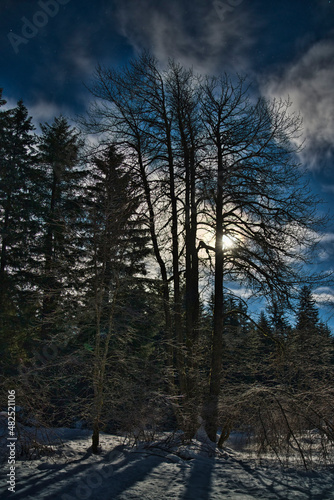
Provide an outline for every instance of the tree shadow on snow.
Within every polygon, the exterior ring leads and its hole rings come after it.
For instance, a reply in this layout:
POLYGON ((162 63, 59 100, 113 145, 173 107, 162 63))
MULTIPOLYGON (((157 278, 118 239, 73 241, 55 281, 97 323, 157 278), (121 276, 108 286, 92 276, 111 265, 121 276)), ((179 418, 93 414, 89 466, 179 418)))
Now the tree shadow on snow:
POLYGON ((311 500, 317 500, 334 499, 334 495, 332 486, 328 487, 327 483, 323 485, 322 491, 319 491, 319 486, 316 486, 317 492, 312 491, 312 479, 317 477, 317 472, 294 471, 291 478, 287 472, 286 476, 283 468, 277 470, 277 474, 272 473, 268 474, 266 470, 261 467, 253 467, 243 460, 235 460, 239 467, 245 474, 240 479, 236 470, 233 479, 233 489, 240 494, 249 495, 253 495, 256 499, 260 490, 263 497, 267 494, 269 498, 273 498, 273 494, 278 500, 285 500, 291 498, 303 498, 311 500))
POLYGON ((215 462, 215 459, 213 458, 203 460, 202 458, 198 457, 192 461, 192 465, 190 474, 187 481, 186 490, 184 494, 181 498, 183 500, 210 500, 212 473, 215 462))
MULTIPOLYGON (((143 460, 143 454, 122 450, 123 458, 115 464, 108 459, 110 451, 103 457, 96 456, 96 462, 80 463, 87 459, 89 452, 80 459, 66 464, 51 464, 39 468, 38 473, 32 472, 31 476, 21 484, 19 473, 17 478, 15 495, 7 490, 1 497, 2 499, 13 498, 17 500, 40 499, 55 500, 102 499, 113 499, 139 482, 143 481, 147 475, 164 461, 164 457, 146 456, 143 460), (77 464, 74 468, 73 463, 77 464)), ((123 446, 115 447, 116 452, 120 450, 123 446)))

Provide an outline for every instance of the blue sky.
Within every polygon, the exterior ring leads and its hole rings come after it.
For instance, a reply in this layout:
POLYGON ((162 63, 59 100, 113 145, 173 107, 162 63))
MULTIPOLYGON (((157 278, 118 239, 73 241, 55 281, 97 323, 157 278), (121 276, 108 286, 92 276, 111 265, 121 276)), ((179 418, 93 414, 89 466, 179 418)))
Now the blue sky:
MULTIPOLYGON (((97 63, 110 66, 121 65, 143 49, 148 49, 164 64, 170 56, 202 73, 237 72, 248 75, 259 92, 269 97, 291 97, 292 109, 301 113, 304 120, 303 139, 305 144, 301 160, 307 167, 312 185, 334 216, 334 0, 170 0, 166 1, 142 0, 1 0, 0 13, 0 84, 10 105, 22 98, 37 123, 51 120, 61 113, 71 117, 84 112, 91 98, 84 85, 89 83, 97 63)), ((324 268, 334 268, 334 222, 330 222, 318 260, 324 268)), ((332 290, 318 290, 320 302, 328 294, 334 295, 332 290)))

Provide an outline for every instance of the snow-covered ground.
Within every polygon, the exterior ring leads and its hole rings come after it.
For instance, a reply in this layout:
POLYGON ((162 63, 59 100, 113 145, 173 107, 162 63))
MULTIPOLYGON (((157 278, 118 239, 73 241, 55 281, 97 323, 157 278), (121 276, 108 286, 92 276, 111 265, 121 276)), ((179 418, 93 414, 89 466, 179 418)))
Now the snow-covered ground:
MULTIPOLYGON (((235 500, 266 499, 280 499, 284 500, 297 499, 327 500, 334 499, 334 469, 321 469, 314 471, 305 471, 298 467, 283 468, 273 461, 267 460, 261 463, 257 460, 249 458, 230 443, 224 452, 215 451, 202 441, 196 441, 190 446, 180 445, 176 448, 163 449, 157 445, 132 447, 119 437, 105 434, 101 435, 102 452, 98 455, 93 455, 87 451, 91 442, 91 432, 87 430, 71 429, 57 429, 63 444, 54 446, 56 452, 52 456, 26 461, 16 460, 16 493, 7 490, 8 465, 6 461, 1 465, 0 484, 1 499, 26 500, 48 499, 53 500, 128 500, 132 499, 149 500, 174 499, 195 500, 231 499, 235 500)), ((6 438, 2 437, 1 445, 3 452, 8 453, 6 449, 6 438)))

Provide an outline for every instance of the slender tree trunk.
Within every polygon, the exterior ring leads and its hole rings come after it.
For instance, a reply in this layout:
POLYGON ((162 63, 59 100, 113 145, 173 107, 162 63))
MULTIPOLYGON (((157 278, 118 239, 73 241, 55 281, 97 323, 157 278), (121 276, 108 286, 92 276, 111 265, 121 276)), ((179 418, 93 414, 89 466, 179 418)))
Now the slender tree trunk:
POLYGON ((9 217, 11 206, 11 195, 9 192, 7 199, 4 221, 3 232, 3 236, 1 248, 0 276, 0 306, 1 318, 3 318, 2 314, 5 308, 5 301, 7 285, 6 275, 7 259, 7 248, 9 241, 9 217))
POLYGON ((3 236, 1 248, 1 255, 0 270, 1 284, 4 277, 7 264, 7 247, 9 239, 9 217, 11 206, 11 197, 10 192, 7 197, 6 207, 5 211, 3 231, 3 236))
POLYGON ((167 366, 169 370, 169 382, 172 387, 174 385, 173 376, 173 347, 172 324, 170 306, 170 299, 168 279, 167 271, 165 263, 161 255, 158 242, 155 225, 155 216, 151 196, 151 192, 140 148, 138 146, 138 159, 142 183, 144 190, 146 203, 148 208, 149 220, 149 227, 151 239, 152 241, 154 254, 159 266, 162 280, 163 302, 165 321, 167 348, 167 366))
MULTIPOLYGON (((110 202, 107 207, 107 221, 103 244, 103 268, 101 276, 97 264, 99 258, 98 253, 97 232, 94 233, 94 254, 95 292, 95 308, 96 324, 95 343, 94 358, 93 381, 94 396, 93 409, 93 423, 92 446, 92 452, 96 455, 99 451, 99 442, 100 424, 103 407, 103 399, 106 367, 109 349, 109 346, 113 331, 113 324, 117 298, 117 294, 120 286, 119 277, 115 276, 115 287, 110 303, 110 288, 112 275, 110 250, 113 245, 113 236, 111 228, 109 224, 111 218, 109 213, 111 200, 107 200, 110 202), (101 320, 106 312, 108 316, 107 334, 102 344, 101 340, 101 320)), ((94 214, 94 225, 96 229, 98 225, 96 214, 94 214)))
POLYGON ((196 246, 197 226, 196 181, 195 146, 193 138, 193 124, 191 120, 191 103, 183 92, 184 88, 184 82, 180 81, 178 72, 176 73, 174 84, 177 91, 175 95, 179 130, 181 142, 185 176, 184 232, 185 236, 185 320, 185 385, 186 389, 184 407, 185 430, 189 438, 192 438, 198 426, 198 387, 199 383, 198 376, 197 344, 199 315, 199 298, 198 255, 196 246))
MULTIPOLYGON (((196 245, 197 229, 197 215, 196 192, 196 171, 194 153, 194 148, 192 148, 190 152, 190 160, 189 164, 190 170, 189 180, 190 186, 190 221, 187 252, 190 257, 190 267, 187 286, 188 290, 189 321, 188 328, 188 334, 191 339, 193 349, 196 349, 196 343, 198 339, 199 317, 199 275, 198 252, 196 245)), ((196 353, 193 353, 192 360, 192 366, 196 361, 196 353)))
POLYGON ((211 372, 210 377, 209 395, 205 410, 206 431, 210 440, 216 443, 216 438, 218 427, 218 407, 220 391, 222 368, 223 342, 223 324, 224 312, 223 289, 224 262, 223 247, 223 165, 220 145, 218 142, 218 161, 217 184, 216 219, 215 262, 215 275, 214 298, 214 318, 212 342, 211 372))
POLYGON ((51 316, 55 308, 55 301, 56 289, 54 271, 54 240, 55 236, 54 232, 55 218, 55 211, 57 200, 58 182, 55 174, 54 173, 50 204, 50 210, 48 219, 46 236, 45 241, 45 261, 44 274, 43 295, 42 318, 42 333, 43 337, 49 333, 52 326, 52 321, 51 316))
POLYGON ((179 385, 181 394, 185 395, 187 391, 186 382, 186 378, 184 362, 184 337, 182 329, 181 293, 180 288, 179 257, 178 224, 177 201, 175 190, 175 177, 173 156, 171 134, 169 125, 166 117, 166 141, 168 153, 169 177, 169 190, 172 212, 172 225, 171 229, 172 237, 172 256, 173 274, 174 296, 174 324, 175 336, 177 344, 177 365, 179 381, 179 385))
POLYGON ((199 314, 199 292, 198 263, 198 255, 196 246, 197 224, 197 215, 195 185, 195 170, 194 151, 189 149, 185 146, 184 150, 185 160, 186 182, 185 215, 185 222, 186 284, 185 302, 186 316, 186 332, 187 362, 186 366, 187 372, 187 405, 189 433, 192 438, 198 426, 199 387, 197 349, 199 314))
MULTIPOLYGON (((113 331, 113 323, 119 285, 118 277, 116 279, 116 286, 110 307, 109 314, 109 321, 107 334, 103 345, 101 345, 101 341, 100 316, 97 317, 96 342, 95 349, 95 355, 94 378, 93 382, 94 390, 94 413, 93 424, 92 447, 92 452, 96 454, 100 451, 98 450, 99 443, 100 423, 103 407, 103 397, 105 378, 106 367, 109 349, 109 346, 113 331)), ((103 299, 101 296, 101 302, 103 299)))

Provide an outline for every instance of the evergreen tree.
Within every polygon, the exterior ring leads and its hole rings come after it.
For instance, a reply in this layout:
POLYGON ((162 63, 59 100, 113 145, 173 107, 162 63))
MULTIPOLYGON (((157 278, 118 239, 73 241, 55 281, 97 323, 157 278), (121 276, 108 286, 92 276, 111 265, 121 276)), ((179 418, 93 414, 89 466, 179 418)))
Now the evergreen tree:
POLYGON ((273 330, 273 334, 279 339, 283 340, 286 339, 291 331, 291 327, 285 315, 284 307, 281 302, 277 301, 278 300, 274 300, 268 305, 267 310, 269 314, 269 318, 270 324, 273 330))
POLYGON ((105 397, 107 377, 113 377, 109 370, 114 370, 116 366, 122 367, 119 360, 125 356, 129 371, 132 357, 129 352, 134 324, 134 306, 140 292, 144 291, 141 279, 145 274, 144 259, 148 254, 146 231, 142 229, 142 215, 138 209, 141 201, 134 188, 129 173, 125 167, 122 155, 118 154, 114 146, 110 146, 102 155, 95 157, 88 185, 86 189, 86 243, 87 259, 85 267, 86 278, 84 285, 85 291, 83 314, 84 328, 90 339, 94 356, 92 382, 94 393, 92 406, 93 420, 93 435, 92 446, 95 453, 98 449, 103 403, 105 397), (109 366, 111 346, 113 363, 109 366))
POLYGON ((292 383, 297 385, 300 388, 310 390, 318 380, 326 376, 326 372, 329 368, 332 354, 332 343, 328 328, 324 323, 320 321, 318 309, 310 287, 306 285, 300 290, 298 307, 296 315, 296 324, 295 328, 292 332, 291 340, 288 344, 288 350, 287 354, 290 361, 292 383))
POLYGON ((2 293, 6 287, 5 283, 10 289, 13 282, 19 278, 18 271, 24 271, 25 267, 22 261, 24 257, 27 243, 26 238, 28 224, 30 220, 34 194, 32 190, 34 180, 33 176, 34 152, 35 139, 31 133, 34 129, 31 122, 32 118, 28 116, 28 112, 22 101, 19 101, 17 107, 4 113, 1 118, 1 153, 0 191, 1 213, 1 248, 0 281, 2 293))
POLYGON ((63 299, 73 297, 70 292, 75 284, 78 269, 77 264, 82 248, 78 226, 81 219, 82 202, 81 197, 86 173, 80 163, 80 152, 83 145, 78 132, 68 124, 67 120, 62 116, 55 119, 51 125, 47 124, 41 125, 42 135, 39 141, 39 161, 45 180, 45 187, 43 207, 44 212, 43 231, 40 243, 40 251, 45 268, 41 274, 41 286, 43 294, 42 317, 42 328, 43 334, 50 334, 57 330, 57 319, 60 312, 63 321, 64 310, 68 312, 68 307, 64 307, 63 299))
MULTIPOLYGON (((20 100, 15 108, 0 112, 0 239, 0 323, 1 335, 11 337, 6 339, 12 353, 15 351, 17 355, 23 356, 23 344, 28 333, 29 326, 36 313, 36 304, 34 296, 35 279, 37 262, 34 255, 34 248, 36 236, 40 228, 38 207, 39 189, 39 175, 36 167, 35 138, 32 133, 34 129, 32 122, 32 118, 28 116, 28 110, 20 100)), ((0 97, 0 103, 4 104, 4 100, 0 97)))
POLYGON ((269 343, 269 341, 271 345, 272 339, 271 341, 272 334, 272 330, 269 319, 268 318, 265 312, 262 310, 260 313, 259 320, 257 325, 257 329, 262 338, 264 343, 269 343))
POLYGON ((299 303, 297 312, 297 316, 296 329, 301 336, 306 336, 313 333, 317 332, 319 327, 319 315, 317 307, 314 299, 312 295, 312 292, 309 286, 306 285, 302 287, 299 296, 299 303))

